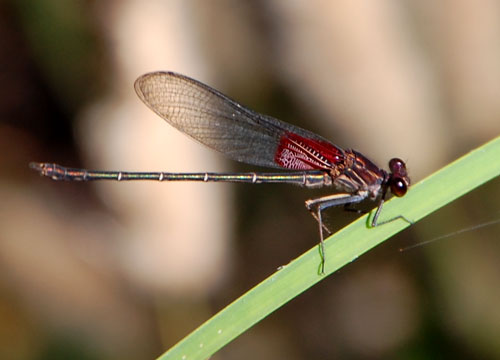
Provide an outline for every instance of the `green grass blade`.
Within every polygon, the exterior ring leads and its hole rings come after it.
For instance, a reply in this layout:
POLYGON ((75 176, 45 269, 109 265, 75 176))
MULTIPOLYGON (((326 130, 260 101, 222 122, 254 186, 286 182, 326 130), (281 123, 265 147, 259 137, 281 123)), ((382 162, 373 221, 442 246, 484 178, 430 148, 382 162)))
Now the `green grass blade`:
MULTIPOLYGON (((307 289, 377 245, 410 225, 403 220, 398 220, 373 228, 367 228, 368 216, 363 216, 332 236, 325 242, 326 260, 325 275, 319 275, 320 255, 317 246, 308 251, 246 293, 222 310, 161 356, 159 359, 206 359, 246 330, 307 289)), ((402 198, 394 198, 386 203, 381 215, 381 221, 402 215, 415 222, 493 178, 500 175, 500 137, 499 137, 464 156, 410 188, 406 196, 402 198)))

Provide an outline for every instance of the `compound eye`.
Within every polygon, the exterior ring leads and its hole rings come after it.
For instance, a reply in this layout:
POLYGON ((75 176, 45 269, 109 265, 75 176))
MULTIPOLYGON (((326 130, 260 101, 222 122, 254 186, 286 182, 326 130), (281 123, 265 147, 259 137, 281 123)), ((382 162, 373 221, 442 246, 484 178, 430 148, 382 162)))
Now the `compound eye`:
POLYGON ((406 165, 404 161, 398 158, 394 158, 389 161, 389 168, 392 173, 400 173, 403 168, 406 173, 406 165))
POLYGON ((400 178, 394 178, 391 182, 390 189, 391 187, 391 191, 396 197, 401 197, 405 195, 407 191, 407 184, 400 178))

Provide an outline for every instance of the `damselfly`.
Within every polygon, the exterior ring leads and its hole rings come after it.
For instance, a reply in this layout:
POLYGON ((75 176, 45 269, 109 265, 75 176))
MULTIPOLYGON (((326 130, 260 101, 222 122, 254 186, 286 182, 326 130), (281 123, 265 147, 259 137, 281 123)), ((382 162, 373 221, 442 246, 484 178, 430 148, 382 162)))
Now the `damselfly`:
MULTIPOLYGON (((321 263, 321 273, 324 269, 324 231, 331 233, 322 221, 322 212, 329 207, 342 205, 349 210, 351 205, 367 199, 378 200, 378 206, 371 222, 372 227, 377 226, 382 207, 388 192, 400 197, 405 195, 410 184, 405 162, 398 158, 389 160, 389 172, 380 168, 359 152, 349 149, 344 150, 315 133, 248 109, 216 90, 194 79, 172 72, 154 72, 143 75, 135 81, 135 89, 139 97, 148 107, 174 127, 205 145, 222 153, 232 159, 245 163, 272 168, 294 170, 289 172, 265 173, 190 173, 99 171, 70 168, 50 163, 31 163, 30 166, 44 176, 57 180, 83 181, 102 180, 136 180, 225 182, 264 183, 287 183, 312 188, 334 185, 340 192, 335 194, 305 201, 305 205, 319 224, 321 263)), ((402 215, 397 217, 407 220, 402 215)))

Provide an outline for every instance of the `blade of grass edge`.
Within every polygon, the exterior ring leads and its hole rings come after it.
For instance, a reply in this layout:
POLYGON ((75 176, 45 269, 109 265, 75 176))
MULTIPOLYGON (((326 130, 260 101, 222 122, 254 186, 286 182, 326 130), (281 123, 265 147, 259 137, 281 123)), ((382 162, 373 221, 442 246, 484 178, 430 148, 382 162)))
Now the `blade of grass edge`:
MULTIPOLYGON (((317 245, 282 268, 223 309, 162 355, 157 359, 206 359, 246 330, 301 293, 369 250, 410 225, 401 219, 373 228, 368 228, 369 213, 355 221, 328 238, 325 243, 326 262, 325 275, 319 275, 320 256, 317 245)), ((474 150, 411 187, 406 196, 402 198, 393 198, 384 205, 381 221, 402 215, 415 222, 493 178, 500 175, 500 136, 474 150)))

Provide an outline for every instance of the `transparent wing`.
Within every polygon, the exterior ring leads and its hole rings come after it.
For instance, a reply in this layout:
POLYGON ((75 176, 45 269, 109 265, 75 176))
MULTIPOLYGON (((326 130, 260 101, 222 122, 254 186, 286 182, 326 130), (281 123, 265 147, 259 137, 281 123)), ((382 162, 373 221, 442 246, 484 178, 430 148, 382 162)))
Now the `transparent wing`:
POLYGON ((241 105, 214 89, 202 83, 188 77, 173 72, 154 72, 143 75, 135 81, 135 90, 142 101, 156 113, 174 127, 203 144, 222 153, 235 160, 255 165, 279 168, 285 167, 274 160, 281 139, 289 133, 294 133, 306 138, 323 142, 328 142, 316 134, 268 116, 257 113, 241 105))

